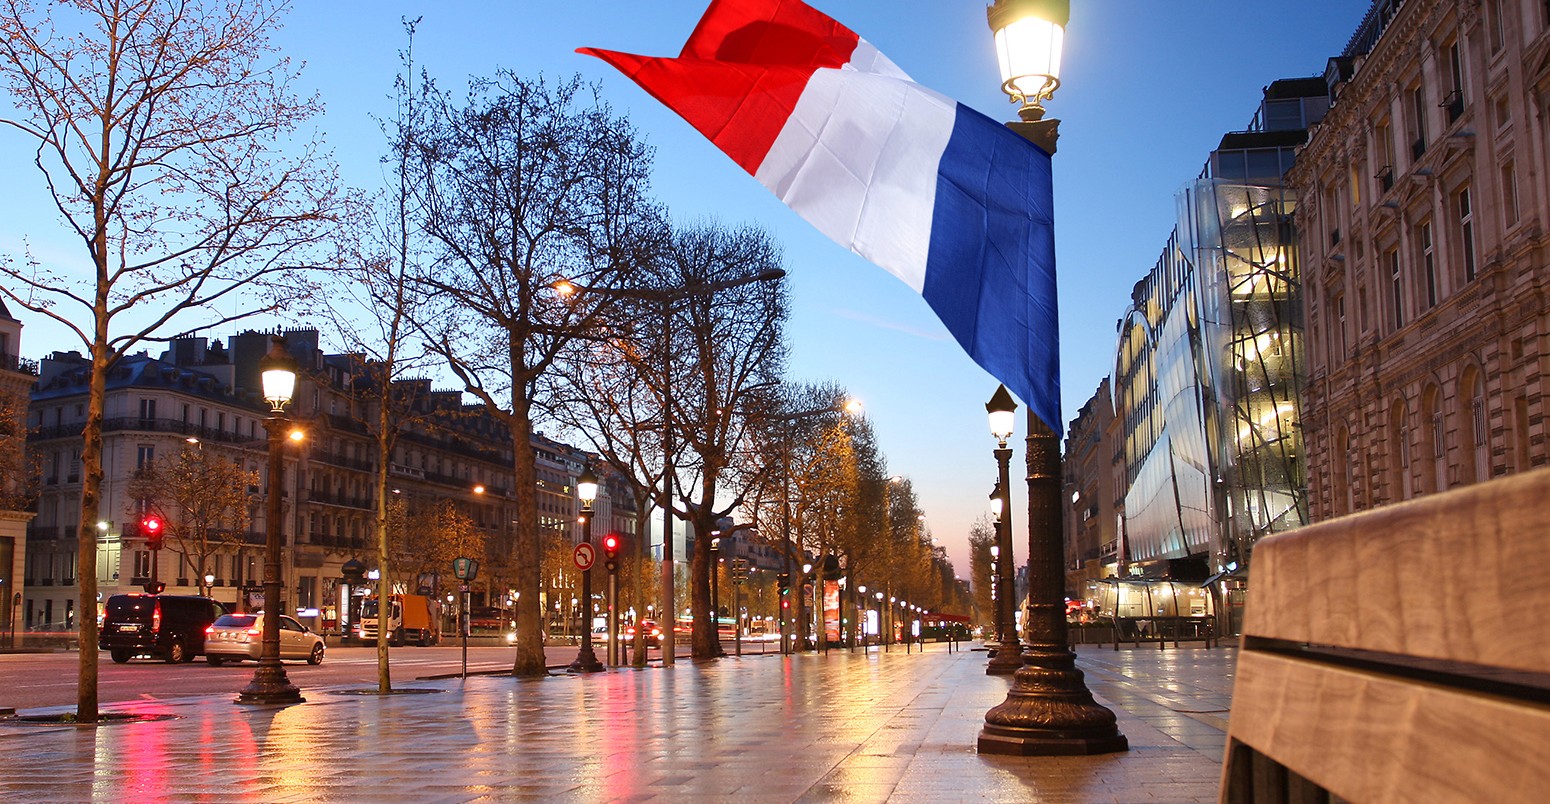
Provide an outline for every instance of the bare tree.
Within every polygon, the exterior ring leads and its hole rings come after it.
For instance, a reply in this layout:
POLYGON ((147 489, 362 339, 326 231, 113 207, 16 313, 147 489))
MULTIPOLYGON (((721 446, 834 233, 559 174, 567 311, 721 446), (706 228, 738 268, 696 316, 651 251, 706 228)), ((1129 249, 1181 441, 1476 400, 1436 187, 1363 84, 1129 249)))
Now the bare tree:
MULTIPOLYGON (((395 115, 381 124, 391 149, 385 160, 390 184, 366 213, 352 219, 341 257, 341 269, 332 274, 329 292, 344 303, 327 306, 334 333, 344 341, 344 352, 355 357, 352 413, 372 440, 375 454, 372 482, 376 507, 373 530, 382 589, 392 589, 396 574, 389 507, 390 467, 399 434, 424 418, 419 415, 424 400, 421 383, 402 382, 428 367, 427 350, 416 339, 415 321, 423 319, 424 301, 411 281, 425 259, 413 235, 420 211, 410 184, 410 159, 419 122, 413 46, 418 20, 402 20, 408 44, 401 54, 404 71, 395 79, 395 115)), ((378 693, 388 694, 392 689, 387 630, 377 629, 378 693)))
MULTIPOLYGON (((91 533, 100 507, 102 418, 106 374, 118 359, 140 342, 199 326, 215 326, 276 307, 286 298, 296 298, 294 265, 320 236, 334 201, 333 174, 299 126, 321 109, 315 98, 298 98, 291 88, 298 71, 269 44, 286 7, 284 0, 250 0, 215 5, 173 0, 65 0, 37 9, 27 0, 3 0, 0 10, 0 79, 12 93, 15 113, 0 122, 36 145, 34 164, 68 230, 82 242, 90 268, 86 273, 14 258, 0 260, 0 293, 29 311, 50 317, 78 337, 91 356, 89 398, 84 433, 80 533, 91 533)), ((77 720, 97 721, 97 618, 82 616, 77 720)), ((80 605, 88 613, 96 607, 96 545, 88 538, 79 540, 80 605)))
POLYGON ((619 286, 639 260, 636 251, 662 227, 659 212, 646 197, 650 155, 628 122, 593 97, 588 101, 578 80, 552 84, 503 72, 493 79, 476 80, 461 105, 431 87, 423 87, 413 137, 402 142, 421 209, 420 229, 436 247, 436 261, 416 278, 438 303, 433 315, 419 324, 459 380, 510 432, 514 452, 515 542, 505 548, 515 556, 518 641, 513 673, 524 676, 545 674, 540 625, 536 456, 531 440, 535 418, 542 413, 540 382, 570 341, 590 334, 616 300, 605 294, 562 295, 554 289, 563 281, 600 290, 619 286))
POLYGON ((745 493, 757 486, 757 476, 768 467, 749 450, 758 424, 767 414, 771 399, 770 389, 780 382, 787 352, 783 336, 789 301, 784 281, 732 284, 740 279, 778 269, 781 258, 778 247, 764 231, 751 227, 732 229, 706 225, 676 231, 669 267, 675 285, 682 287, 721 287, 714 292, 686 297, 672 318, 672 348, 684 373, 674 378, 675 393, 670 399, 677 442, 686 448, 689 460, 678 465, 690 477, 678 499, 696 534, 690 568, 690 599, 693 615, 692 656, 707 659, 720 654, 719 637, 711 615, 709 535, 718 521, 742 507, 745 493))
MULTIPOLYGON (((626 480, 636 511, 634 555, 622 565, 627 582, 620 587, 633 590, 632 597, 643 616, 647 594, 650 519, 665 470, 662 433, 664 404, 668 390, 662 370, 669 364, 651 351, 658 338, 652 337, 643 342, 633 336, 634 328, 621 326, 609 339, 577 342, 559 365, 551 411, 569 431, 580 436, 613 470, 626 480)), ((636 627, 630 662, 635 667, 647 666, 647 643, 645 629, 636 627)), ((621 313, 628 313, 631 305, 620 305, 621 313)))
POLYGON ((259 484, 259 474, 245 469, 231 457, 201 444, 197 447, 185 447, 173 455, 157 459, 152 465, 137 472, 128 487, 130 497, 145 508, 129 512, 132 517, 154 510, 165 518, 165 534, 195 573, 195 577, 202 579, 213 556, 225 554, 239 555, 245 546, 254 502, 250 490, 259 484))

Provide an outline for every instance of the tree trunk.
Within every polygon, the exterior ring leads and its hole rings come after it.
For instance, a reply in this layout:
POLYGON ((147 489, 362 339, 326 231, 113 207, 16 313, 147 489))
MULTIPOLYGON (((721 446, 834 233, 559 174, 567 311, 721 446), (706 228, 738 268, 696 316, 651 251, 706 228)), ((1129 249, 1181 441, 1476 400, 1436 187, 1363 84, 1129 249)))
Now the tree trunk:
POLYGON ((391 352, 387 368, 378 381, 377 463, 376 484, 376 522, 379 577, 377 593, 378 621, 376 648, 378 687, 379 694, 389 694, 392 690, 388 628, 389 596, 391 592, 390 542, 388 523, 388 487, 392 444, 388 436, 391 423, 391 375, 392 359, 391 352))
POLYGON ((636 493, 636 535, 635 542, 636 552, 635 561, 636 569, 634 581, 636 606, 635 629, 630 663, 632 667, 643 668, 647 666, 647 640, 646 629, 641 627, 645 617, 645 602, 648 598, 647 591, 648 581, 649 529, 651 514, 649 489, 642 493, 636 493))
POLYGON ((96 723, 98 719, 98 680, 97 563, 96 522, 99 517, 100 493, 103 477, 101 458, 101 434, 104 415, 106 378, 109 359, 105 318, 98 316, 97 341, 93 347, 86 422, 83 429, 81 508, 77 529, 78 553, 76 574, 79 586, 78 617, 78 643, 79 663, 76 719, 78 723, 96 723))
MULTIPOLYGON (((712 604, 710 590, 710 534, 715 528, 714 513, 708 506, 700 505, 695 508, 693 522, 695 529, 694 547, 691 567, 692 657, 698 659, 716 658, 721 655, 716 625, 710 613, 712 604)), ((714 488, 708 482, 706 488, 714 488)))
MULTIPOLYGON (((531 677, 547 675, 541 626, 542 611, 538 593, 540 588, 540 557, 538 531, 536 472, 536 458, 530 438, 530 403, 522 394, 522 380, 514 383, 512 415, 509 422, 513 443, 516 528, 514 536, 515 569, 517 588, 526 592, 517 602, 517 650, 513 668, 513 675, 531 677)), ((513 377, 522 377, 517 361, 513 359, 513 377)), ((513 355, 518 354, 519 345, 513 344, 513 355)))

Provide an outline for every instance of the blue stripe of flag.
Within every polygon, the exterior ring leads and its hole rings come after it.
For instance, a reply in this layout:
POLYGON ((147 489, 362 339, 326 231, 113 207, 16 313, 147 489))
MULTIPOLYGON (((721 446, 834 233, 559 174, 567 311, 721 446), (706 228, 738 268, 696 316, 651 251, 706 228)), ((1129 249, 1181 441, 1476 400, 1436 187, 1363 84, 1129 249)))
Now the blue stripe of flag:
POLYGON ((1053 231, 1053 187, 1050 155, 1001 124, 959 103, 953 130, 940 164, 923 297, 970 356, 1031 408, 1058 435, 1064 431, 1060 411, 1058 314, 1053 231))

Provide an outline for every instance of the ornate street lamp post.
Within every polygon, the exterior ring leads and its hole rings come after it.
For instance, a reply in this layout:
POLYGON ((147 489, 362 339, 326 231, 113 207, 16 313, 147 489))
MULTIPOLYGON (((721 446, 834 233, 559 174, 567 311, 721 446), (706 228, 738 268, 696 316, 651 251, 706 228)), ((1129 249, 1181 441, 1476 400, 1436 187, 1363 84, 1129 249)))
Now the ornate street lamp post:
POLYGON ((1007 675, 1013 673, 1022 666, 1021 650, 1014 611, 1015 602, 1015 554, 1012 542, 1009 465, 1013 450, 1006 445, 1014 430, 1016 403, 1004 385, 1000 385, 986 406, 991 434, 997 439, 998 446, 993 452, 998 468, 998 476, 993 505, 996 515, 996 582, 995 617, 998 647, 986 665, 986 674, 1007 675))
POLYGON ((263 398, 271 407, 270 415, 265 421, 268 444, 268 496, 266 502, 266 541, 264 591, 264 619, 261 640, 261 655, 253 679, 239 694, 236 702, 240 704, 286 705, 304 702, 299 689, 289 682, 279 656, 282 580, 281 576, 283 467, 282 448, 291 423, 284 409, 293 397, 298 366, 286 350, 283 336, 273 336, 269 352, 259 362, 263 398))
MULTIPOLYGON (((591 568, 590 564, 582 572, 582 634, 578 656, 567 669, 574 673, 602 672, 605 668, 596 656, 592 644, 592 601, 591 568)), ((592 505, 598 494, 598 479, 588 466, 577 479, 577 493, 581 503, 582 543, 590 548, 593 512, 592 505)))
MULTIPOLYGON (((1007 699, 987 712, 977 748, 982 753, 1025 755, 1083 755, 1128 750, 1128 740, 1118 731, 1114 713, 1094 701, 1069 646, 1065 613, 1059 442, 1052 428, 1030 412, 1026 459, 1029 500, 1029 594, 1024 610, 1022 667, 1016 670, 1007 699)), ((1053 156, 1059 120, 1045 120, 1043 104, 1060 85, 1058 74, 1065 26, 1070 17, 1070 0, 997 0, 986 12, 995 37, 1004 90, 1018 104, 1020 121, 1007 126, 1053 156)))

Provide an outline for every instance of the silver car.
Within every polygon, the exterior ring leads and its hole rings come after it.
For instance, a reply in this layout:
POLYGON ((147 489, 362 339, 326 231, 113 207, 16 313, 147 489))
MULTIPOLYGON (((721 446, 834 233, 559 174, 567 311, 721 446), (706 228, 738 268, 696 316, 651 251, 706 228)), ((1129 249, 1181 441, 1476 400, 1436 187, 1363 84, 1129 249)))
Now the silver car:
MULTIPOLYGON (((260 659, 262 651, 262 635, 265 615, 260 612, 222 615, 206 631, 204 651, 209 664, 218 666, 229 660, 260 659)), ((281 615, 279 623, 279 651, 281 659, 305 659, 309 664, 317 665, 322 662, 325 651, 323 639, 289 616, 281 615)))

